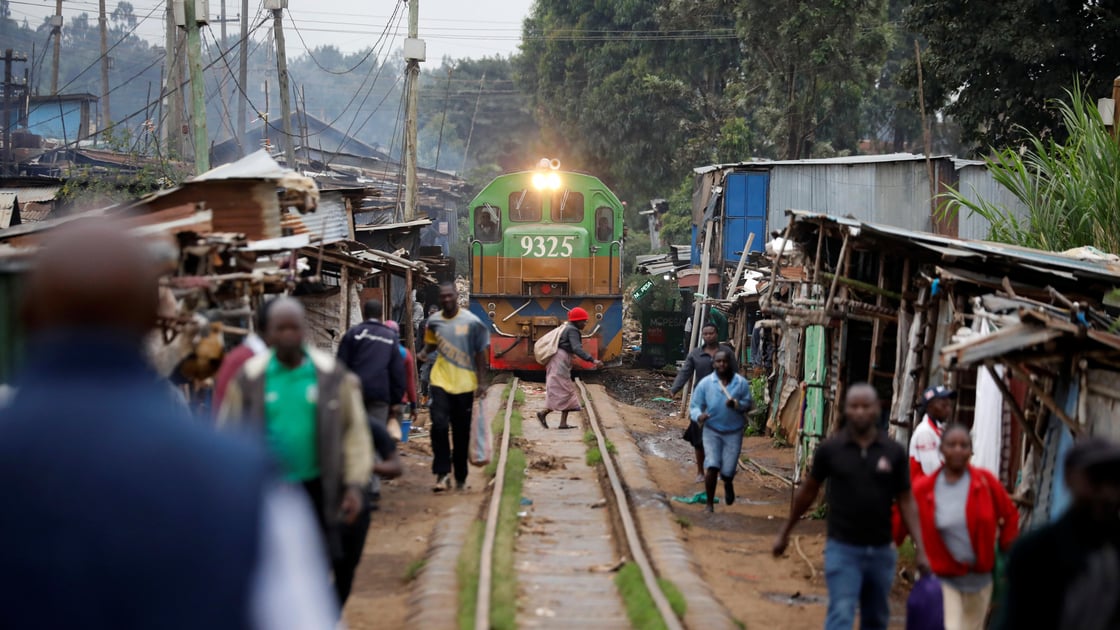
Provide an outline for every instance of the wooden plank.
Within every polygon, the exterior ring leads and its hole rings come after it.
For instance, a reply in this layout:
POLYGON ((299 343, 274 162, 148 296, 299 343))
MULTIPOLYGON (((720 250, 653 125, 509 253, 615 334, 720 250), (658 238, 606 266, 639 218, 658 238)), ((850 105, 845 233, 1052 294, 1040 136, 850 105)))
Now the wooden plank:
POLYGON ((1010 362, 1006 364, 1018 378, 1020 380, 1025 383, 1030 390, 1039 400, 1047 408, 1067 425, 1074 437, 1078 436, 1080 432, 1080 427, 1051 396, 1040 387, 1033 379, 1031 374, 1021 364, 1010 362))

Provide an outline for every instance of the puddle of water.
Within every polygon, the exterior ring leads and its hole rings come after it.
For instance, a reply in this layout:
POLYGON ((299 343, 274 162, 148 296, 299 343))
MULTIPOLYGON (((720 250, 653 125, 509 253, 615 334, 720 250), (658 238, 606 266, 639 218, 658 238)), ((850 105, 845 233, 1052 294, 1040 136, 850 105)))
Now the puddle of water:
POLYGON ((799 592, 791 594, 772 592, 763 592, 762 595, 765 599, 775 602, 792 606, 814 604, 820 605, 827 604, 827 597, 823 596, 808 594, 803 594, 799 592))

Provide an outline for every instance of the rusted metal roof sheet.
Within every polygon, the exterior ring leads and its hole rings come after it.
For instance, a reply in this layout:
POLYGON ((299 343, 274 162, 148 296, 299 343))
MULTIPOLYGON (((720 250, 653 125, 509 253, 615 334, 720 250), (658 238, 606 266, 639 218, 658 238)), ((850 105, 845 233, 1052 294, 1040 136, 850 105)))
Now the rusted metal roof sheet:
MULTIPOLYGON (((308 232, 323 243, 327 244, 351 239, 351 216, 347 209, 346 198, 342 193, 333 191, 321 192, 318 206, 315 212, 310 214, 295 215, 308 232)), ((290 220, 295 211, 289 211, 288 215, 283 218, 290 220)))
POLYGON ((986 241, 948 238, 929 233, 886 225, 870 223, 850 218, 831 216, 815 212, 793 210, 788 212, 794 221, 811 220, 825 220, 863 232, 867 232, 896 242, 906 247, 918 246, 943 256, 952 255, 957 258, 972 258, 985 263, 998 260, 1047 271, 1067 272, 1080 279, 1095 279, 1115 284, 1120 282, 1120 263, 1104 260, 1084 260, 1054 252, 1050 252, 986 241))

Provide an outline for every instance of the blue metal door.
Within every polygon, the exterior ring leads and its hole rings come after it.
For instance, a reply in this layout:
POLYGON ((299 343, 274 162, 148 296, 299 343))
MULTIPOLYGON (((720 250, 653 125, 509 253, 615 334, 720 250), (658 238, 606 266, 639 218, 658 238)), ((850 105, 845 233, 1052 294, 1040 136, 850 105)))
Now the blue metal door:
POLYGON ((748 239, 749 234, 754 233, 755 237, 750 251, 763 252, 766 240, 766 224, 769 172, 744 172, 730 174, 726 179, 726 188, 724 206, 724 229, 723 258, 726 263, 737 263, 748 239))

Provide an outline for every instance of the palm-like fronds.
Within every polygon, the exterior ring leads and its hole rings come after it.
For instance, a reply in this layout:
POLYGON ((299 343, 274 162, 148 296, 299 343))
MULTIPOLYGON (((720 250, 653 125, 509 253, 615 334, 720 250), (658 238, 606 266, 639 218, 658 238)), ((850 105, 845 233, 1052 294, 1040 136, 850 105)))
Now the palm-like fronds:
POLYGON ((1031 134, 1027 143, 1021 150, 1004 149, 985 161, 994 179, 1024 204, 1029 212, 1022 218, 991 201, 983 199, 972 200, 956 189, 944 194, 943 214, 950 216, 963 208, 986 218, 991 224, 990 240, 1051 251, 1060 251, 1083 246, 1092 246, 1108 252, 1120 253, 1120 145, 1108 132, 1094 103, 1089 101, 1079 86, 1068 92, 1069 100, 1055 102, 1069 135, 1063 144, 1031 134))

